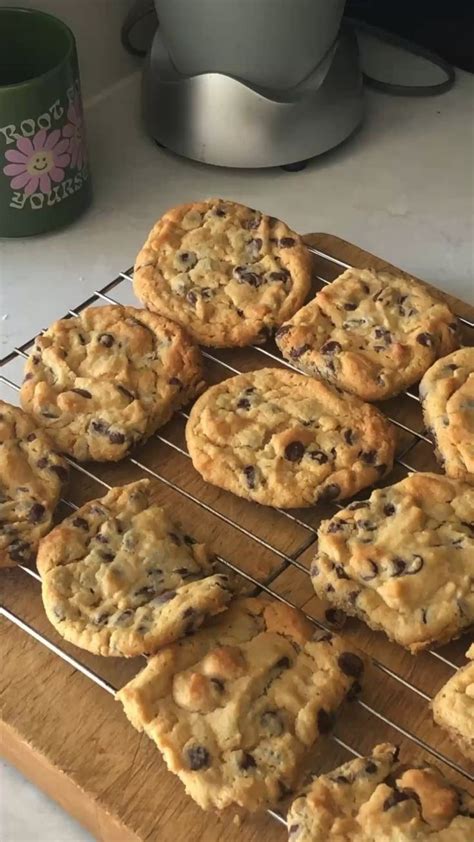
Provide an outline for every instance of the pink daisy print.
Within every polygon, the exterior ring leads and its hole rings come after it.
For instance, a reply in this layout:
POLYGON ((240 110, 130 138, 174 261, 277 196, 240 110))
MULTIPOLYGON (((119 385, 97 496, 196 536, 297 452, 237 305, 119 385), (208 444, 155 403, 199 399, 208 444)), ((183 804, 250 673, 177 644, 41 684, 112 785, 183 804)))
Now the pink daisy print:
POLYGON ((17 140, 17 148, 5 151, 5 157, 10 163, 4 167, 3 172, 8 176, 13 177, 10 183, 11 188, 15 190, 24 190, 25 195, 30 195, 38 191, 47 194, 52 190, 52 182, 60 183, 64 178, 64 168, 70 163, 70 157, 66 151, 68 147, 68 140, 62 139, 60 130, 56 129, 49 134, 43 129, 36 133, 33 139, 22 137, 17 140))
POLYGON ((69 144, 68 151, 71 157, 71 166, 81 170, 86 161, 86 153, 82 107, 80 98, 77 94, 74 99, 70 104, 67 113, 68 120, 70 121, 63 129, 63 136, 69 139, 69 144))

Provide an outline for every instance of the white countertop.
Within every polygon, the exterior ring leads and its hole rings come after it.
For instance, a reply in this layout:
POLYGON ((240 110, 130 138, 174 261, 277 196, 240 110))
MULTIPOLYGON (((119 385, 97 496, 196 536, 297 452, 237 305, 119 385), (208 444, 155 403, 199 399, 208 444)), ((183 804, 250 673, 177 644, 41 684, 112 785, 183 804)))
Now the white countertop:
MULTIPOLYGON (((139 73, 134 60, 119 51, 117 26, 128 0, 83 0, 80 11, 101 8, 99 32, 111 38, 105 56, 96 30, 91 47, 86 13, 79 22, 63 0, 23 3, 16 5, 37 5, 60 14, 73 24, 79 43, 95 198, 92 208, 74 225, 55 234, 26 240, 0 241, 0 317, 0 356, 47 325, 133 263, 134 257, 153 222, 169 205, 211 195, 233 198, 277 215, 301 232, 322 231, 338 234, 465 299, 474 302, 473 213, 473 77, 459 71, 455 89, 441 97, 421 99, 397 98, 367 91, 367 114, 363 127, 351 141, 313 162, 301 173, 287 173, 277 169, 257 171, 212 168, 186 161, 156 147, 144 132, 139 119, 139 73)), ((6 842, 83 842, 89 835, 5 763, 0 766, 0 838, 6 842)))

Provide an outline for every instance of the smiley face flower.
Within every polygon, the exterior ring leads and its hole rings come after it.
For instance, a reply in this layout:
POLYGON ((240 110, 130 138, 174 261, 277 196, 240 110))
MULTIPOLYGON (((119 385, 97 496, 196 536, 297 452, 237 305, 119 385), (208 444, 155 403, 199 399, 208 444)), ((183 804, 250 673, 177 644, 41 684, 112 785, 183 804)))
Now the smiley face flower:
POLYGON ((17 149, 10 149, 5 152, 5 159, 10 162, 3 169, 4 174, 12 177, 10 185, 13 190, 23 190, 27 196, 39 191, 46 194, 52 190, 52 182, 59 183, 64 179, 64 169, 70 162, 70 156, 66 152, 69 142, 66 138, 61 139, 61 130, 55 129, 49 134, 43 129, 36 133, 32 140, 23 136, 17 140, 17 149))

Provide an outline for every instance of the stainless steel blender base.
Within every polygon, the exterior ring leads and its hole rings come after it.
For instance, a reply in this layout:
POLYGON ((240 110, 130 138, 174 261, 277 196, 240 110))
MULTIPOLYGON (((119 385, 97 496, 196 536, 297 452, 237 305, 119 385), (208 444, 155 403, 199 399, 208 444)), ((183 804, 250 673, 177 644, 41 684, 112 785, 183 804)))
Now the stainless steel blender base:
POLYGON ((158 31, 144 70, 143 85, 143 110, 147 129, 158 143, 183 156, 199 161, 220 166, 252 168, 286 165, 318 155, 339 144, 352 133, 361 121, 363 112, 362 83, 356 39, 351 30, 344 30, 326 56, 309 76, 294 88, 281 92, 265 90, 232 77, 217 73, 208 73, 187 77, 179 74, 170 61, 158 31))

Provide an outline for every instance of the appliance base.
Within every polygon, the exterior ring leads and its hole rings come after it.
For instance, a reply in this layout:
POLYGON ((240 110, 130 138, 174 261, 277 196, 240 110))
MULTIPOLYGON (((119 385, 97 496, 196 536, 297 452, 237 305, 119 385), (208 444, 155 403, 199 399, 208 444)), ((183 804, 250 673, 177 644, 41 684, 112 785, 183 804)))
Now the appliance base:
POLYGON ((180 75, 171 63, 159 32, 156 35, 144 70, 142 96, 143 111, 147 129, 157 143, 187 158, 223 167, 250 168, 285 166, 291 171, 301 168, 308 159, 323 153, 341 143, 357 128, 363 117, 363 86, 356 39, 351 30, 344 28, 330 51, 310 75, 297 86, 284 91, 270 91, 220 73, 207 73, 189 77, 180 75))

